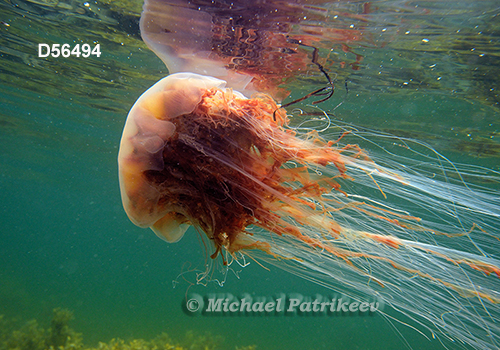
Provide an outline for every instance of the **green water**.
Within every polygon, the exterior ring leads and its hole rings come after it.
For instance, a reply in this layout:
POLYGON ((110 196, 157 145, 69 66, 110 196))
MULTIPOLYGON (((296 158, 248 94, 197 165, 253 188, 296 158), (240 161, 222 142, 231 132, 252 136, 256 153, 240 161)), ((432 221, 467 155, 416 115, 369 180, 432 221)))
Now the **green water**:
MULTIPOLYGON (((47 327, 53 308, 62 307, 72 310, 76 316, 71 326, 83 335, 85 343, 91 345, 118 337, 151 339, 164 331, 180 341, 188 330, 223 336, 225 349, 254 344, 260 349, 404 349, 407 343, 415 349, 443 349, 439 341, 429 341, 408 327, 397 326, 397 330, 380 316, 207 317, 186 315, 180 307, 187 293, 206 295, 211 292, 238 294, 271 295, 275 293, 329 294, 327 289, 271 266, 269 271, 254 263, 229 274, 224 287, 191 285, 195 279, 193 272, 179 278, 180 273, 203 265, 205 251, 193 229, 177 244, 166 244, 149 231, 136 227, 129 221, 121 205, 117 174, 118 145, 127 113, 134 102, 149 86, 169 72, 141 40, 138 25, 141 1, 96 1, 87 6, 78 1, 54 2, 1 0, 0 5, 0 194, 0 313, 20 324, 34 318, 47 327), (37 58, 37 44, 42 42, 81 43, 101 43, 101 58, 37 58)), ((365 56, 358 71, 341 67, 336 59, 325 67, 337 75, 337 91, 333 99, 320 107, 326 111, 344 99, 343 80, 348 79, 349 92, 342 106, 334 111, 332 118, 364 128, 424 141, 452 161, 500 170, 500 98, 498 94, 500 70, 500 9, 496 1, 451 1, 425 2, 373 1, 368 23, 364 28, 367 40, 349 45, 356 53, 365 56)), ((323 4, 336 13, 359 14, 361 2, 323 4)), ((355 55, 341 51, 336 43, 321 42, 322 55, 330 48, 335 56, 352 63, 355 55)), ((292 85, 292 99, 317 88, 314 80, 298 77, 310 85, 292 85)), ((319 24, 326 28, 349 27, 348 17, 341 24, 333 21, 319 24)))

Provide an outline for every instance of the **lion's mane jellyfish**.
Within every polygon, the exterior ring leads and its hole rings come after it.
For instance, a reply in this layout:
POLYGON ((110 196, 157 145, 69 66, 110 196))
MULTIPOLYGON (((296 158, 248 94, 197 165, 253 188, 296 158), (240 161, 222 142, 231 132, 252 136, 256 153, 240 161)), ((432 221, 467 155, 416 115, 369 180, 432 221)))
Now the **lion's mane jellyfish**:
POLYGON ((324 141, 315 131, 302 135, 287 127, 287 115, 267 94, 248 98, 226 87, 223 80, 190 73, 178 73, 164 78, 142 95, 130 111, 123 134, 119 156, 121 189, 124 206, 131 220, 140 227, 151 227, 156 234, 170 242, 179 241, 190 224, 205 233, 214 246, 212 258, 222 257, 224 264, 259 251, 307 276, 304 267, 311 270, 310 278, 359 298, 376 295, 416 320, 479 348, 486 348, 497 341, 498 326, 493 315, 498 314, 500 268, 497 260, 486 253, 489 245, 499 246, 494 227, 477 220, 498 215, 498 198, 451 183, 440 183, 415 173, 376 164, 359 146, 347 144, 341 147, 339 140, 324 141), (414 216, 383 201, 389 195, 412 203, 418 212, 437 217, 436 221, 414 216), (356 184, 360 189, 349 190, 356 184))
MULTIPOLYGON (((325 128, 323 133, 310 128, 291 127, 285 106, 278 105, 287 93, 280 85, 302 70, 314 70, 322 80, 326 75, 333 94, 333 84, 319 61, 315 41, 304 34, 291 33, 302 18, 301 1, 279 2, 258 2, 254 16, 249 16, 243 2, 235 1, 224 8, 222 2, 148 1, 141 19, 141 32, 148 45, 164 60, 172 74, 161 80, 142 95, 130 110, 122 136, 119 157, 119 175, 123 204, 130 219, 139 227, 149 227, 160 237, 169 242, 179 241, 192 224, 209 243, 209 262, 218 261, 227 268, 235 261, 244 264, 247 258, 265 260, 358 300, 376 297, 412 319, 431 334, 479 349, 499 348, 500 344, 500 263, 498 259, 500 207, 499 193, 464 181, 475 177, 498 182, 498 176, 473 167, 460 168, 418 141, 404 140, 380 133, 349 132, 349 127, 325 128), (358 144, 373 146, 368 152, 358 144)), ((200 284, 210 279, 209 263, 206 271, 197 277, 200 284)), ((320 9, 308 4, 308 16, 320 13, 320 9)))

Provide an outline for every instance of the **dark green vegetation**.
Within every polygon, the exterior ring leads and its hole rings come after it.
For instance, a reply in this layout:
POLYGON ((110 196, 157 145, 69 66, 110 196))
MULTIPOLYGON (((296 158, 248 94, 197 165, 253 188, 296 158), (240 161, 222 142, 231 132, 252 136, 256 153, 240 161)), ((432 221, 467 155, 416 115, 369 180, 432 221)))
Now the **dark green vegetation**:
MULTIPOLYGON (((0 316, 0 350, 44 350, 48 349, 55 350, 147 350, 210 350, 219 349, 224 342, 223 338, 219 336, 215 336, 209 333, 201 334, 197 334, 192 331, 187 331, 182 340, 173 340, 168 334, 164 333, 149 341, 141 339, 132 339, 127 341, 120 339, 113 339, 106 343, 100 341, 96 347, 91 347, 84 345, 82 334, 75 332, 69 325, 69 321, 73 320, 73 313, 66 309, 57 308, 53 310, 53 316, 48 329, 44 329, 36 320, 29 321, 17 329, 15 323, 7 321, 3 316, 0 316)), ((236 347, 236 350, 255 350, 257 346, 245 346, 243 347, 236 347)))

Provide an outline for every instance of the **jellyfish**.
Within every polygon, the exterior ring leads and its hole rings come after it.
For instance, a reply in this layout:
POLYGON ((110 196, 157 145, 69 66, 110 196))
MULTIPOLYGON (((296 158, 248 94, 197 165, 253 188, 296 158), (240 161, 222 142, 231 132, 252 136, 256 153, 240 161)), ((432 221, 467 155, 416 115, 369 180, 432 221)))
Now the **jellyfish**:
MULTIPOLYGON (((252 72, 249 65, 236 67, 210 47, 202 54, 189 51, 192 46, 212 41, 186 34, 184 45, 175 46, 183 36, 180 29, 158 29, 171 16, 195 10, 179 4, 147 1, 141 22, 143 35, 165 60, 172 72, 140 96, 129 112, 123 132, 118 159, 120 187, 123 205, 130 220, 138 226, 151 229, 163 240, 172 243, 181 239, 191 225, 208 241, 211 261, 220 261, 223 266, 252 260, 269 262, 358 300, 375 296, 416 322, 434 336, 481 349, 499 348, 500 262, 496 256, 499 245, 500 195, 466 179, 480 178, 498 182, 498 175, 479 168, 454 164, 423 143, 380 133, 364 133, 341 125, 322 129, 291 125, 291 117, 281 103, 285 94, 274 74, 252 72), (152 39, 153 28, 169 35, 152 39)), ((208 11, 187 16, 197 23, 216 23, 208 11)), ((284 57, 293 56, 297 66, 307 66, 306 61, 285 50, 284 57)), ((253 67, 261 69, 269 58, 256 57, 253 67)), ((197 277, 200 283, 210 279, 209 268, 197 277)), ((285 43, 294 46, 297 42, 288 38, 285 43)), ((285 8, 300 3, 291 1, 285 8)), ((325 112, 326 121, 333 124, 325 112)))
POLYGON ((494 317, 498 314, 500 265, 491 247, 497 247, 498 197, 453 181, 441 182, 416 171, 416 167, 408 169, 374 161, 365 150, 354 144, 340 145, 341 139, 325 140, 315 130, 301 135, 287 127, 288 117, 269 95, 259 93, 250 99, 226 86, 226 82, 216 78, 190 73, 176 73, 162 79, 139 98, 129 113, 120 146, 119 163, 120 184, 124 207, 131 220, 140 227, 149 227, 160 237, 169 242, 178 242, 191 224, 204 233, 214 248, 211 259, 221 258, 226 264, 259 251, 286 265, 309 269, 322 275, 320 282, 363 295, 377 295, 395 308, 415 317, 422 324, 431 323, 447 336, 455 337, 478 348, 487 348, 497 344, 498 326, 494 317), (428 218, 417 216, 394 205, 394 198, 408 202, 428 218))

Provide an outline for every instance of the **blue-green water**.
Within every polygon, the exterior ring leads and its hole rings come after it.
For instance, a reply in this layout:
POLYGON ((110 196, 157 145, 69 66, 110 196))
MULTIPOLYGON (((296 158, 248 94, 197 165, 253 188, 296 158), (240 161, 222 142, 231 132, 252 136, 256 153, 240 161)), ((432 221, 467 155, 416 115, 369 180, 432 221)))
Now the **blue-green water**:
MULTIPOLYGON (((275 293, 328 294, 330 290, 272 266, 267 270, 255 263, 228 274, 224 287, 191 285, 196 280, 193 272, 179 278, 180 273, 204 263, 205 250, 193 229, 180 242, 168 245, 148 230, 136 227, 129 221, 121 205, 117 174, 118 145, 127 112, 144 90, 169 71, 141 41, 137 26, 140 4, 92 2, 93 12, 80 2, 49 3, 5 0, 0 3, 0 102, 0 192, 2 196, 0 218, 0 314, 19 323, 34 318, 46 326, 55 307, 71 309, 76 315, 71 327, 83 334, 85 343, 91 345, 118 337, 151 339, 164 331, 181 342, 187 330, 223 336, 223 348, 255 344, 261 349, 403 349, 408 343, 415 349, 443 349, 437 340, 429 341, 410 328, 396 324, 397 330, 380 316, 344 316, 212 317, 186 315, 181 306, 187 293, 206 295, 212 292, 237 294, 271 295, 275 293), (92 42, 101 42, 102 57, 89 59, 37 59, 37 44, 41 42, 92 42)), ((452 161, 500 170, 500 116, 498 90, 500 47, 499 7, 495 1, 467 2, 411 2, 375 1, 367 30, 372 36, 368 43, 350 43, 355 52, 365 57, 357 71, 331 64, 328 69, 349 80, 349 94, 342 106, 336 109, 332 118, 358 126, 425 141, 452 161), (385 39, 381 34, 389 31, 392 36, 385 39), (429 46, 421 40, 430 37, 429 46)), ((353 2, 335 10, 356 14, 361 2, 353 2)), ((340 87, 333 100, 320 107, 326 111, 344 98, 340 87)), ((332 43, 332 49, 352 61, 352 54, 342 52, 332 43)), ((300 97, 303 93, 295 88, 291 97, 300 97)), ((317 88, 312 84, 303 88, 306 93, 317 88)), ((485 183, 493 190, 498 184, 485 183)), ((334 28, 334 22, 322 25, 334 28)))

